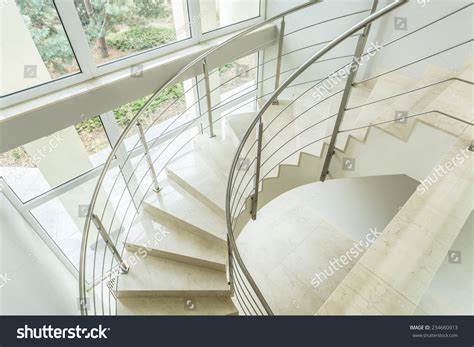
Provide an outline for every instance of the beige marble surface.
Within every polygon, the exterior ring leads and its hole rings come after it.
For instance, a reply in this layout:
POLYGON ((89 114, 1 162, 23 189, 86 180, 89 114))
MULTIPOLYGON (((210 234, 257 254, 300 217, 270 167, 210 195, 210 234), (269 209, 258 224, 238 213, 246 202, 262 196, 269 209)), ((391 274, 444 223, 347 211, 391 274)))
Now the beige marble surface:
MULTIPOLYGON (((421 189, 415 193, 402 208, 399 213, 386 228, 383 235, 367 251, 356 266, 321 308, 317 314, 366 314, 373 311, 367 309, 371 307, 381 314, 411 314, 424 309, 416 307, 421 301, 442 264, 445 260, 449 250, 471 212, 473 207, 473 180, 472 176, 473 160, 472 152, 463 152, 470 156, 463 163, 459 162, 451 171, 441 177, 423 193, 421 189), (405 303, 403 308, 399 307, 398 302, 405 303), (383 291, 376 291, 382 287, 383 291)), ((469 145, 469 141, 459 140, 439 163, 444 166, 469 145)))
POLYGON ((348 273, 355 262, 351 263, 336 271, 317 288, 312 287, 311 281, 314 277, 316 272, 320 273, 327 269, 330 261, 343 255, 353 246, 354 240, 327 222, 311 207, 301 203, 297 194, 286 194, 271 202, 267 207, 259 212, 259 219, 255 222, 249 224, 239 238, 238 243, 243 259, 275 314, 303 315, 314 314, 314 310, 321 305, 348 273))

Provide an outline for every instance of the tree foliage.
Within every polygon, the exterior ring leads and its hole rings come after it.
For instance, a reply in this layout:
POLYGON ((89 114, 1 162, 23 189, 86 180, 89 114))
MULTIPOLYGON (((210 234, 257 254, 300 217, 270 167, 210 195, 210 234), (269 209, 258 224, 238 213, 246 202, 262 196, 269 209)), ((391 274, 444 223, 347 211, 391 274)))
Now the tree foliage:
MULTIPOLYGON (((87 38, 91 43, 105 36, 108 32, 115 32, 118 24, 134 28, 144 24, 148 18, 166 18, 170 15, 163 0, 80 0, 74 0, 81 22, 85 30, 87 38), (86 1, 92 6, 92 13, 87 13, 85 4, 86 1)), ((65 66, 73 61, 74 55, 53 2, 53 0, 21 0, 16 3, 43 60, 48 67, 60 73, 65 73, 65 66)))
POLYGON ((34 41, 41 57, 47 66, 51 67, 58 72, 64 72, 64 64, 70 64, 74 57, 74 55, 64 31, 52 1, 38 0, 30 0, 26 1, 17 1, 18 7, 34 41))

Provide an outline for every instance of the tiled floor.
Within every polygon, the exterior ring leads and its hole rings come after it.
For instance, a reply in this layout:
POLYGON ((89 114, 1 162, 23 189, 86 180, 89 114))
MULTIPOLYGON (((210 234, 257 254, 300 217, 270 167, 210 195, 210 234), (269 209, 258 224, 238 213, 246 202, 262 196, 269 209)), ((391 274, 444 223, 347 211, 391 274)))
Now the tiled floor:
POLYGON ((367 248, 360 243, 359 250, 354 245, 364 241, 371 225, 381 232, 412 193, 415 188, 414 181, 405 176, 386 176, 343 180, 334 180, 327 183, 313 183, 295 189, 280 196, 260 210, 256 221, 248 224, 239 237, 238 244, 244 262, 275 314, 313 315, 331 294, 354 266, 367 248), (341 257, 352 251, 352 259, 342 266, 330 265, 336 258, 341 265, 341 257), (374 188, 365 198, 366 203, 362 205, 359 191, 367 186, 374 188), (316 273, 320 274, 321 284, 315 288, 311 282, 316 277, 316 273), (344 201, 332 199, 331 195, 340 195, 345 188, 344 201), (389 187, 397 182, 397 195, 389 187), (335 214, 328 213, 329 209, 340 212, 335 214), (338 214, 346 216, 342 219, 336 220, 338 214), (358 206, 353 205, 359 200, 358 206), (391 199, 386 198, 391 193, 391 199))

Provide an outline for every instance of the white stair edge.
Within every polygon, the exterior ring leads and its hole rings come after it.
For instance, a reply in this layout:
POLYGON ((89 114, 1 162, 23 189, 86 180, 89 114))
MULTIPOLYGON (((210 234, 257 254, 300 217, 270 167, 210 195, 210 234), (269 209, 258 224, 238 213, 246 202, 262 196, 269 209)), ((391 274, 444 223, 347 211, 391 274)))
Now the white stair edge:
POLYGON ((172 169, 166 168, 167 177, 174 181, 174 182, 180 186, 195 198, 198 200, 219 216, 224 219, 225 217, 225 211, 213 201, 209 199, 206 195, 196 188, 189 183, 178 174, 173 171, 172 169))
POLYGON ((217 236, 199 227, 184 220, 161 209, 155 206, 151 203, 143 201, 143 206, 144 210, 156 217, 161 218, 167 221, 175 224, 180 227, 188 230, 195 233, 200 236, 207 238, 212 241, 214 241, 226 245, 227 243, 226 239, 217 236))

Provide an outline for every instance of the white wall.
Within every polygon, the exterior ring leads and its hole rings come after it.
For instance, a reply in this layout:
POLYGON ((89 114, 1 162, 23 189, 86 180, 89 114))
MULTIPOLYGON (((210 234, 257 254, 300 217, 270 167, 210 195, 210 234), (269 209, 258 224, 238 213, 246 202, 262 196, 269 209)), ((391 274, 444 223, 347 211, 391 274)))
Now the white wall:
POLYGON ((319 182, 299 187, 291 192, 298 192, 299 196, 305 204, 309 204, 316 210, 330 223, 356 241, 363 239, 369 232, 369 228, 377 228, 378 231, 382 231, 416 190, 418 182, 404 175, 364 177, 328 180, 323 183, 319 182))
MULTIPOLYGON (((290 15, 286 19, 285 33, 290 33, 295 30, 309 25, 363 10, 370 10, 372 1, 327 1, 312 6, 290 15)), ((343 18, 309 28, 285 37, 283 45, 283 54, 309 45, 334 39, 338 35, 364 18, 369 12, 343 18)), ((326 77, 329 73, 335 71, 350 61, 350 57, 316 64, 307 70, 305 74, 298 78, 297 83, 326 77)), ((292 68, 297 67, 324 46, 324 44, 287 55, 283 58, 281 72, 286 71, 292 68)), ((296 6, 307 1, 283 0, 267 0, 267 17, 271 17, 285 10, 296 6)), ((322 58, 325 59, 349 55, 353 54, 358 38, 350 38, 335 49, 322 58)), ((264 78, 275 75, 275 61, 265 65, 264 72, 264 78)), ((265 61, 275 58, 277 53, 276 47, 272 47, 265 50, 265 61)), ((264 94, 274 89, 274 79, 264 83, 264 94)), ((292 72, 282 75, 282 81, 288 77, 292 72)), ((303 86, 307 88, 310 84, 303 86)))
MULTIPOLYGON (((471 39, 473 35, 472 19, 474 15, 472 6, 426 29, 420 31, 383 49, 358 71, 357 81, 404 65, 471 39)), ((372 43, 384 44, 404 35, 470 3, 468 0, 413 0, 373 24, 367 43, 367 48, 372 43), (394 21, 395 17, 407 17, 408 31, 395 30, 394 21)), ((334 0, 320 3, 296 13, 288 16, 286 23, 286 33, 311 24, 358 11, 369 10, 373 1, 334 0)), ((301 31, 284 38, 283 53, 318 42, 329 40, 334 38, 367 16, 369 11, 301 31)), ((470 43, 399 71, 401 73, 414 78, 421 77, 428 63, 437 65, 453 71, 459 70, 473 51, 473 45, 470 43)), ((320 63, 313 66, 296 80, 300 82, 322 78, 349 62, 349 58, 320 63)), ((321 45, 284 57, 282 65, 282 72, 298 66, 325 45, 321 45)), ((268 0, 267 17, 280 13, 284 10, 305 2, 292 0, 268 0)), ((325 59, 354 53, 357 38, 349 38, 321 59, 325 59)), ((264 77, 275 75, 275 62, 265 64, 264 77)), ((265 62, 276 57, 276 46, 265 50, 265 62)), ((274 89, 274 79, 264 83, 264 93, 274 89)), ((378 6, 378 10, 392 1, 382 0, 378 6)), ((288 77, 291 73, 286 73, 282 80, 288 77)))
MULTIPOLYGON (((372 72, 380 71, 386 71, 425 57, 466 41, 473 39, 473 28, 472 21, 474 14, 472 6, 430 26, 385 48, 377 54, 371 66, 372 72)), ((472 2, 468 0, 416 0, 408 3, 375 23, 369 40, 377 40, 381 43, 387 43, 399 37, 424 26, 472 2), (407 17, 408 31, 400 31, 394 30, 394 17, 407 17)), ((460 47, 399 71, 413 78, 420 78, 428 62, 447 69, 458 70, 473 52, 472 42, 460 47)), ((388 1, 382 1, 381 5, 388 3, 388 1)))
POLYGON ((0 192, 0 274, 10 279, 5 283, 0 276, 0 315, 70 315, 79 314, 78 307, 78 282, 7 200, 0 192))

